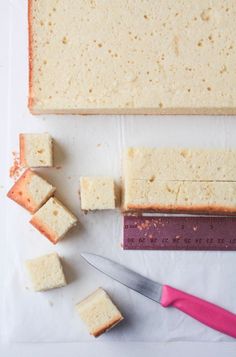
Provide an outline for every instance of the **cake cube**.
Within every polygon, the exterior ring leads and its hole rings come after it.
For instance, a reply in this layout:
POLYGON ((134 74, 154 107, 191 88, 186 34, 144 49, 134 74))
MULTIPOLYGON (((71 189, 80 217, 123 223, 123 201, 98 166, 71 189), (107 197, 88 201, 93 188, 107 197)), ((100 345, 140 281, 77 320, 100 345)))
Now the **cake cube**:
POLYGON ((30 213, 34 213, 52 196, 56 189, 55 187, 54 187, 44 179, 40 176, 30 169, 27 169, 8 192, 7 196, 29 211, 30 213))
POLYGON ((55 244, 64 237, 64 236, 71 228, 77 224, 77 219, 59 200, 54 197, 52 197, 35 213, 30 221, 31 224, 37 229, 54 244, 55 244))
POLYGON ((98 288, 97 290, 75 306, 78 312, 82 321, 86 324, 90 334, 97 337, 103 333, 110 329, 123 320, 123 316, 118 309, 111 300, 107 293, 101 288, 98 288))
POLYGON ((81 206, 82 210, 96 210, 115 209, 115 189, 114 180, 109 177, 97 177, 80 177, 80 182, 81 206))
POLYGON ((19 135, 20 149, 20 165, 23 167, 53 167, 53 141, 51 136, 47 133, 41 133, 35 134, 27 133, 23 133, 19 135))
POLYGON ((66 285, 66 280, 63 271, 62 265, 59 257, 57 253, 53 253, 46 255, 30 260, 26 261, 25 265, 28 271, 32 284, 33 289, 36 291, 43 291, 56 288, 62 287, 66 285))

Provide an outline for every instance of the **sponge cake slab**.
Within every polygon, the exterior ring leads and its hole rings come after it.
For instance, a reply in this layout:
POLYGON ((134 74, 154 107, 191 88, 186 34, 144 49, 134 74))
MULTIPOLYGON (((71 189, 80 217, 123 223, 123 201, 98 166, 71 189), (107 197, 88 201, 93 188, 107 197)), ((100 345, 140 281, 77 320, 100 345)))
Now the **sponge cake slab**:
POLYGON ((29 0, 29 109, 34 114, 54 113, 65 114, 69 113, 80 114, 236 114, 236 78, 235 65, 236 61, 235 24, 236 4, 234 0, 217 0, 213 2, 208 0, 170 0, 132 1, 124 0, 94 1, 74 0, 68 1, 58 0, 29 0))

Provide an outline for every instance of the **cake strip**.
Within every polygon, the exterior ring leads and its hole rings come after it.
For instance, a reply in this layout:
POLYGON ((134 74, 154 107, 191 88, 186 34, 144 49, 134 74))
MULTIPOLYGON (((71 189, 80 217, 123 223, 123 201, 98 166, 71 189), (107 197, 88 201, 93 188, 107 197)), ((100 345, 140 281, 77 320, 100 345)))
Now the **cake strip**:
POLYGON ((212 149, 199 149, 177 148, 161 148, 139 147, 130 147, 125 150, 123 164, 124 162, 124 167, 125 179, 139 179, 172 181, 236 181, 236 150, 212 149))
POLYGON ((132 180, 125 186, 124 203, 124 211, 142 211, 173 212, 201 213, 236 214, 236 182, 206 182, 176 181, 155 181, 151 182, 147 180, 132 180))
POLYGON ((135 147, 126 149, 124 156, 124 174, 123 181, 124 185, 123 204, 124 211, 149 211, 168 212, 207 213, 232 214, 236 214, 236 150, 230 150, 198 149, 146 148, 135 147))

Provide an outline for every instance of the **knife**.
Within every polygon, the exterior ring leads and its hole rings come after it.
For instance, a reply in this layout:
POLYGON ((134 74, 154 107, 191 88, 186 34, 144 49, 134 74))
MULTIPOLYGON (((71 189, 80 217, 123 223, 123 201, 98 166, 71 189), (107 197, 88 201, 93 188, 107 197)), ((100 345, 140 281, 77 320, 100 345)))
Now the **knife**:
POLYGON ((214 304, 167 285, 163 285, 139 274, 107 258, 98 255, 87 253, 82 253, 81 256, 91 265, 108 276, 135 291, 159 303, 164 307, 169 307, 171 306, 176 308, 207 326, 212 328, 232 337, 236 338, 236 315, 214 304))

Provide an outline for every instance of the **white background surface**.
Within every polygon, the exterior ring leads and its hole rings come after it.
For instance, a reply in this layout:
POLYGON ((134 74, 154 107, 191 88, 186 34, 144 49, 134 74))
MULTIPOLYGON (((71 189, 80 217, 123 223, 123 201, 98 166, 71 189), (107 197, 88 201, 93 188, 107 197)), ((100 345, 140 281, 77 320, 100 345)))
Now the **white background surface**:
MULTIPOLYGON (((55 351, 57 356, 63 355, 71 350, 75 353, 79 351, 89 357, 89 350, 94 351, 96 347, 96 353, 110 354, 115 355, 115 353, 119 354, 136 355, 143 355, 144 351, 150 355, 154 355, 154 351, 160 351, 160 354, 171 355, 178 350, 179 355, 189 354, 193 355, 193 351, 202 355, 206 352, 208 356, 214 352, 214 356, 221 355, 227 351, 227 356, 236 351, 236 344, 224 343, 218 344, 180 343, 143 343, 144 344, 136 343, 112 343, 108 340, 107 342, 99 342, 87 344, 86 343, 78 344, 66 344, 26 345, 22 344, 9 346, 7 345, 3 346, 4 352, 3 356, 12 356, 15 351, 23 353, 23 349, 26 355, 36 355, 35 349, 40 354, 48 355, 55 351)), ((216 119, 204 120, 196 118, 176 118, 176 124, 170 118, 171 128, 167 144, 175 139, 180 146, 182 141, 186 140, 186 136, 181 138, 181 124, 186 132, 190 134, 188 139, 191 143, 191 137, 193 132, 199 131, 194 137, 202 133, 207 141, 206 131, 214 131, 213 135, 209 133, 212 139, 212 145, 219 144, 223 146, 227 145, 229 140, 231 141, 236 129, 236 124, 230 118, 224 119, 216 119), (214 143, 214 134, 218 138, 214 143), (201 128, 198 126, 201 122, 201 128)), ((0 176, 1 180, 0 185, 0 192, 1 196, 5 194, 6 186, 2 187, 3 177, 3 169, 8 167, 4 162, 5 156, 3 150, 5 147, 5 131, 3 127, 5 123, 7 103, 7 93, 8 49, 8 10, 11 4, 6 1, 0 3, 0 14, 1 18, 0 25, 0 34, 3 35, 2 44, 2 49, 0 53, 1 98, 1 165, 0 176)), ((165 125, 163 122, 159 129, 166 133, 165 125)), ((1 222, 4 222, 4 212, 2 203, 1 222)), ((26 124, 22 123, 24 131, 26 124)), ((21 6, 22 1, 17 1, 21 6)), ((21 54, 13 54, 17 57, 21 54)), ((13 111, 15 116, 18 112, 13 111)), ((13 75, 18 75, 15 71, 13 75)), ((133 123, 133 128, 137 127, 133 123)), ((25 85, 26 84, 22 84, 22 89, 25 85)), ((72 351, 69 355, 73 356, 72 351)), ((19 126, 21 125, 19 117, 19 126)), ((3 240, 1 240, 1 245, 3 244, 3 240)), ((3 223, 0 228, 3 228, 3 223)))

